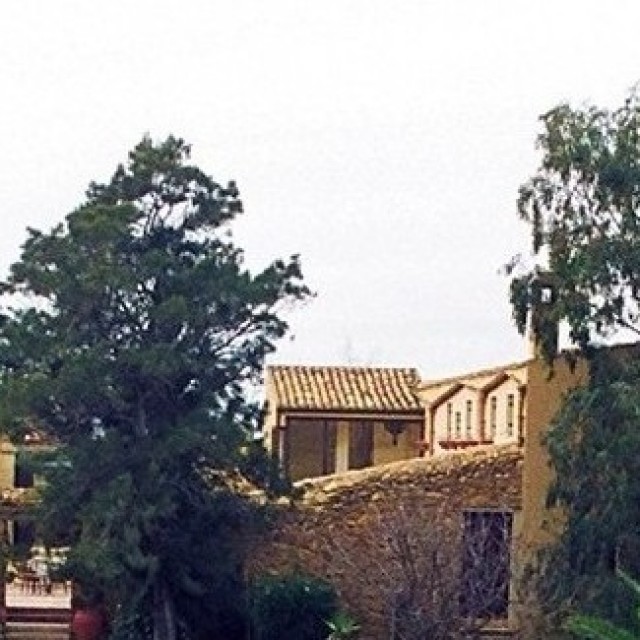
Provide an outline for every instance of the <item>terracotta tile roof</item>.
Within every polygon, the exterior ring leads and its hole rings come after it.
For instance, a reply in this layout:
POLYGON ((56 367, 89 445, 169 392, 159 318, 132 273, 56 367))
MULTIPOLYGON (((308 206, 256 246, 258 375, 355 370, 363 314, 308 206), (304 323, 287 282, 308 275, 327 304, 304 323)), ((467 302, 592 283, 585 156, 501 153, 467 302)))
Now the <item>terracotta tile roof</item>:
MULTIPOLYGON (((491 381, 498 374, 504 372, 511 373, 513 370, 523 368, 532 361, 529 359, 497 366, 455 376, 451 376, 443 378, 424 381, 420 383, 419 388, 423 390, 447 384, 468 381, 486 377, 491 381)), ((484 386, 482 383, 478 386, 484 386)))
POLYGON ((267 379, 270 380, 275 390, 277 407, 282 409, 381 412, 406 412, 423 413, 423 408, 415 392, 419 381, 419 375, 416 369, 408 368, 350 367, 310 366, 269 366, 267 370, 267 379))

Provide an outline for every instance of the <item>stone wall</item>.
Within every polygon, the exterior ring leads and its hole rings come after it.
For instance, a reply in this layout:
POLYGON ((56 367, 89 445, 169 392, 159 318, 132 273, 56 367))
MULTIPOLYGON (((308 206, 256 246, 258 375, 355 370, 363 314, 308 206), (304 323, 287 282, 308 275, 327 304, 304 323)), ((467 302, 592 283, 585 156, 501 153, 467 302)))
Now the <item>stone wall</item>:
POLYGON ((362 638, 381 639, 390 637, 391 607, 399 583, 407 583, 407 574, 416 573, 413 587, 425 591, 438 585, 421 583, 436 572, 425 569, 425 563, 445 563, 448 567, 459 566, 462 514, 465 509, 492 509, 518 512, 521 505, 522 450, 512 445, 462 452, 435 459, 414 459, 303 482, 299 485, 305 494, 294 504, 280 505, 277 515, 277 523, 267 539, 257 546, 250 573, 302 571, 327 578, 336 586, 343 604, 362 625, 362 638))

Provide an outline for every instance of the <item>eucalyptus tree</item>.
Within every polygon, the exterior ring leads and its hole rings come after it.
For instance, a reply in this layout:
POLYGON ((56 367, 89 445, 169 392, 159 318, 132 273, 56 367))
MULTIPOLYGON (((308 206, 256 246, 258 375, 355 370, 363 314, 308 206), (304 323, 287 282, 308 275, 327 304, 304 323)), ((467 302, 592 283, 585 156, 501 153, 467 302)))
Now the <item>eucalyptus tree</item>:
MULTIPOLYGON (((543 130, 537 141, 543 158, 535 174, 519 188, 518 215, 530 225, 533 253, 542 261, 542 270, 553 277, 554 299, 551 319, 568 323, 572 342, 584 349, 594 341, 623 328, 637 338, 640 334, 640 106, 638 94, 634 90, 619 109, 611 110, 589 106, 577 110, 564 103, 541 116, 543 130)), ((541 269, 532 268, 512 279, 511 298, 515 319, 520 330, 524 331, 529 311, 537 296, 536 285, 541 269)), ((517 259, 511 266, 519 266, 517 259)))
POLYGON ((541 584, 543 601, 552 609, 568 605, 634 622, 629 613, 630 599, 616 578, 616 569, 638 574, 637 551, 640 547, 640 372, 636 348, 601 348, 612 335, 623 335, 635 342, 640 334, 640 102, 634 89, 619 109, 611 110, 589 105, 576 109, 564 103, 542 116, 543 130, 538 140, 542 158, 538 171, 520 188, 518 204, 521 217, 530 225, 533 251, 539 258, 540 267, 522 272, 511 281, 511 299, 516 322, 521 332, 541 295, 541 284, 552 288, 540 326, 547 359, 553 359, 554 339, 547 339, 561 321, 567 324, 572 343, 589 367, 589 384, 570 393, 546 436, 556 479, 549 496, 550 503, 562 506, 567 516, 565 529, 548 559, 541 584))

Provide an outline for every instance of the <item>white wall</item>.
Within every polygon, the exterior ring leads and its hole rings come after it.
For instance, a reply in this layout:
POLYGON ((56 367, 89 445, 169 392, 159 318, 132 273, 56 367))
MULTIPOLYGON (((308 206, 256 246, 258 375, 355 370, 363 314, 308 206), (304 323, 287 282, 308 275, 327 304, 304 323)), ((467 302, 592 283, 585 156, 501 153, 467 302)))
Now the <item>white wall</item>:
POLYGON ((439 443, 448 439, 447 418, 449 404, 451 408, 451 440, 458 441, 479 440, 480 436, 478 428, 478 415, 480 394, 477 390, 465 386, 437 407, 434 414, 435 436, 434 449, 435 453, 442 453, 448 450, 441 447, 439 443), (467 420, 467 402, 471 402, 471 413, 469 426, 467 420), (460 434, 456 430, 456 413, 460 414, 460 434))

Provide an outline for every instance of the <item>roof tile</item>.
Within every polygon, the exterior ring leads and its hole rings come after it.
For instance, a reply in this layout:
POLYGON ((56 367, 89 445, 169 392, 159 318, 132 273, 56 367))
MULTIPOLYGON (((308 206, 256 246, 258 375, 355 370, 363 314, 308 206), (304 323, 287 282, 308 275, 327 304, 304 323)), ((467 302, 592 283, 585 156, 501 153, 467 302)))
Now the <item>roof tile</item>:
POLYGON ((419 374, 414 368, 347 367, 313 366, 269 366, 267 370, 267 377, 272 382, 278 407, 283 409, 387 412, 422 412, 422 406, 415 392, 419 381, 419 374))

